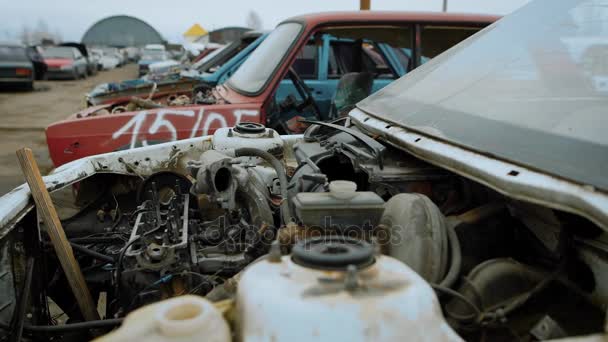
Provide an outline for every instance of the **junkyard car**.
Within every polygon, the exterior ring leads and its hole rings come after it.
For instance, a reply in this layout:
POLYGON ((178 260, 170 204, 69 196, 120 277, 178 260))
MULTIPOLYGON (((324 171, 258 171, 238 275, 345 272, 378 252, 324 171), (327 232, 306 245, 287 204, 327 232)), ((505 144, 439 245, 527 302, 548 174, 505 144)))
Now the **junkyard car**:
POLYGON ((65 42, 59 45, 61 46, 72 47, 78 49, 78 50, 86 60, 87 66, 87 75, 95 75, 98 70, 98 60, 91 55, 89 49, 84 44, 73 42, 65 42))
MULTIPOLYGON (((606 233, 608 229, 608 145, 605 116, 606 94, 590 86, 596 71, 579 62, 565 41, 577 39, 582 50, 592 27, 604 27, 608 19, 603 1, 536 0, 364 100, 345 117, 330 123, 316 122, 302 135, 282 135, 255 122, 219 129, 212 135, 90 157, 62 166, 45 179, 93 299, 105 304, 104 315, 113 319, 54 326, 46 308, 49 297, 76 323, 80 313, 53 252, 26 185, 0 198, 0 252, 5 309, 0 311, 0 321, 9 333, 47 339, 85 340, 87 331, 118 325, 125 314, 124 326, 100 341, 129 341, 145 336, 150 340, 335 341, 499 341, 526 340, 605 341, 605 309, 608 302, 606 233), (199 296, 178 297, 138 309, 144 305, 188 293, 199 296), (596 334, 575 339, 567 337, 596 334)), ((428 23, 416 28, 422 38, 446 27, 428 23)), ((439 50, 436 41, 427 39, 420 52, 439 50)))
POLYGON ((180 73, 167 75, 161 78, 156 75, 147 75, 137 79, 99 84, 90 92, 86 96, 86 104, 90 106, 112 104, 108 109, 112 110, 117 106, 126 106, 132 97, 135 96, 153 99, 158 102, 165 101, 170 96, 191 95, 196 85, 203 85, 210 87, 223 83, 242 63, 251 52, 260 44, 263 39, 258 40, 262 33, 247 32, 240 41, 228 45, 188 68, 180 73))
POLYGON ((102 70, 110 70, 115 68, 119 66, 120 62, 119 58, 113 50, 108 51, 108 49, 98 48, 93 48, 92 53, 97 55, 99 59, 99 64, 102 70))
POLYGON ((138 63, 138 73, 140 77, 148 73, 149 65, 156 62, 160 62, 168 60, 169 58, 168 54, 164 46, 159 44, 148 44, 142 51, 142 56, 138 63))
POLYGON ((0 84, 4 86, 19 87, 27 89, 32 89, 35 76, 33 65, 28 56, 26 51, 26 47, 20 44, 12 43, 4 43, 0 42, 0 84))
POLYGON ((325 120, 338 117, 356 102, 420 65, 424 57, 433 57, 496 20, 494 16, 400 12, 340 12, 301 16, 284 21, 263 41, 226 83, 204 92, 197 93, 190 104, 170 107, 147 102, 140 106, 142 110, 109 115, 107 110, 98 113, 98 108, 90 108, 64 121, 53 124, 46 129, 47 142, 53 164, 59 165, 85 156, 209 134, 222 127, 231 126, 240 121, 249 121, 267 124, 282 133, 300 133, 305 126, 298 121, 303 117, 325 120), (424 23, 436 27, 420 38, 429 40, 425 42, 415 38, 416 27, 424 23), (430 44, 433 49, 428 49, 421 55, 417 52, 422 44, 430 44), (409 56, 403 50, 416 52, 409 56))
POLYGON ((77 48, 72 47, 52 46, 43 49, 42 53, 44 60, 48 67, 46 75, 48 79, 74 79, 86 78, 88 71, 88 61, 77 48))

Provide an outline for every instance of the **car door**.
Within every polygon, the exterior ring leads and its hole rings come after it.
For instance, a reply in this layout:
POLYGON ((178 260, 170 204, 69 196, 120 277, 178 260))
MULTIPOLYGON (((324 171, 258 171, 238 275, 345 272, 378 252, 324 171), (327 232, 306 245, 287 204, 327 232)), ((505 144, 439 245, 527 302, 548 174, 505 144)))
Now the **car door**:
MULTIPOLYGON (((310 40, 298 53, 291 67, 292 67, 312 92, 316 100, 317 98, 317 91, 319 87, 319 72, 318 68, 319 62, 319 57, 323 48, 312 40, 310 40)), ((278 102, 284 101, 289 95, 298 93, 288 74, 280 83, 275 95, 278 102)))

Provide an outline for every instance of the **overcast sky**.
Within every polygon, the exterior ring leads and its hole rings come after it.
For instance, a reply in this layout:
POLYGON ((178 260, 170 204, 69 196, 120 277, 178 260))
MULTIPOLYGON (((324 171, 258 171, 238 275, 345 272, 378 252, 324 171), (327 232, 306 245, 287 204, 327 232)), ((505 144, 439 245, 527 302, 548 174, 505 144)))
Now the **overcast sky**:
MULTIPOLYGON (((0 40, 9 39, 16 39, 25 26, 32 30, 43 21, 51 32, 59 32, 64 40, 80 40, 85 31, 96 21, 108 16, 123 14, 135 16, 151 24, 167 39, 173 42, 181 41, 181 35, 194 23, 198 23, 208 30, 216 29, 225 26, 244 26, 249 11, 254 10, 260 15, 265 29, 270 29, 283 19, 299 14, 335 10, 357 10, 359 5, 359 0, 220 0, 213 1, 205 0, 181 0, 177 1, 167 0, 162 1, 156 0, 0 0, 0 40)), ((448 0, 448 12, 464 12, 498 14, 502 15, 510 13, 526 3, 530 0, 448 0)), ((442 0, 372 0, 372 9, 386 10, 441 11, 442 0)))

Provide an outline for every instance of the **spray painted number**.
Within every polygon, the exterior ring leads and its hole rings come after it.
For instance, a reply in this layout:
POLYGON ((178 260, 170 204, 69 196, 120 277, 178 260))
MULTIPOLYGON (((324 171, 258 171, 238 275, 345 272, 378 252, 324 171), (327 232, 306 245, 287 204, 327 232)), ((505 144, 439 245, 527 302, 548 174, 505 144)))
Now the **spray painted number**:
MULTIPOLYGON (((134 116, 122 127, 112 134, 113 141, 130 132, 131 132, 131 138, 129 148, 135 148, 139 140, 142 146, 148 146, 148 142, 145 137, 140 140, 140 135, 147 136, 157 134, 162 128, 171 135, 171 141, 175 141, 178 139, 177 130, 170 117, 186 117, 193 118, 194 120, 189 137, 191 138, 195 137, 197 132, 202 124, 202 135, 208 135, 212 123, 215 122, 219 123, 219 127, 227 127, 228 123, 224 115, 216 113, 210 113, 205 117, 204 108, 201 108, 197 113, 193 110, 162 110, 152 113, 143 110, 134 116), (143 129, 144 123, 149 115, 156 115, 153 123, 148 127, 147 131, 143 129)), ((233 114, 236 123, 240 122, 244 116, 257 116, 259 112, 256 110, 235 110, 233 114)))

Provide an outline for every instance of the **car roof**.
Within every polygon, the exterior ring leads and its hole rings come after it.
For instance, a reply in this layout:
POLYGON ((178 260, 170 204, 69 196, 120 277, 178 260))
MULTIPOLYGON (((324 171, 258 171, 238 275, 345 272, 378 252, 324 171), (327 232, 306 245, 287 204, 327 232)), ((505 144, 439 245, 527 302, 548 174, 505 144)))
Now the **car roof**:
POLYGON ((397 22, 401 21, 454 23, 487 24, 491 23, 501 18, 501 16, 482 14, 450 13, 438 12, 422 12, 400 11, 342 11, 338 12, 325 12, 308 14, 292 17, 282 22, 303 22, 310 26, 315 26, 327 24, 344 23, 369 22, 397 22))

